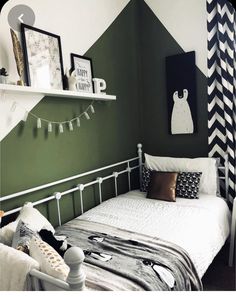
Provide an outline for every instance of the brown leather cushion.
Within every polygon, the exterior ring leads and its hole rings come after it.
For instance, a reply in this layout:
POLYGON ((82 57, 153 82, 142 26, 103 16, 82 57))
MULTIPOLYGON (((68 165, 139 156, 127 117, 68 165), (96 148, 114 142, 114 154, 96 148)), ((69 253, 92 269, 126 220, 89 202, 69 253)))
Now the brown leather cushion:
POLYGON ((147 198, 157 199, 162 200, 173 202, 177 201, 176 200, 176 197, 175 192, 178 173, 174 172, 162 172, 152 171, 151 178, 147 193, 147 198))

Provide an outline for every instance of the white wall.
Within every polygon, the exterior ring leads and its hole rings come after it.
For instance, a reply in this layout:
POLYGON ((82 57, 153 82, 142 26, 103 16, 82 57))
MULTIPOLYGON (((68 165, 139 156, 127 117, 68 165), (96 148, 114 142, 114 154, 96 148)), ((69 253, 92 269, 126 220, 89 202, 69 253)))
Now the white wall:
POLYGON ((206 0, 145 0, 146 3, 162 23, 168 31, 182 48, 185 52, 195 50, 196 52, 196 63, 199 69, 207 76, 207 19, 206 0))
MULTIPOLYGON (((61 36, 64 66, 64 69, 70 68, 70 53, 74 52, 82 55, 92 46, 111 24, 125 7, 130 0, 65 0, 61 1, 55 0, 9 0, 3 8, 0 17, 0 67, 5 67, 8 71, 10 75, 8 80, 16 82, 18 79, 15 61, 12 48, 12 44, 7 16, 10 10, 16 5, 23 4, 32 8, 36 16, 36 18, 34 26, 61 36)), ((20 105, 29 111, 37 104, 39 103, 42 98, 38 96, 27 98, 21 96, 21 98, 9 96, 0 99, 0 141, 17 125, 22 118, 24 114, 23 110, 18 107, 13 115, 10 109, 14 101, 19 102, 20 105)))

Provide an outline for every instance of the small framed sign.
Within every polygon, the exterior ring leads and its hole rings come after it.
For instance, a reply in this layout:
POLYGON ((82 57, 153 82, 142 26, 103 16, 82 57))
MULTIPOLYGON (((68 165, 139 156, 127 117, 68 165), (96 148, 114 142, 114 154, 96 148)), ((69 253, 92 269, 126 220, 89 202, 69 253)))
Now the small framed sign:
POLYGON ((71 53, 71 60, 72 72, 75 71, 75 75, 77 80, 77 91, 82 92, 94 93, 93 86, 93 81, 92 83, 93 75, 92 61, 90 58, 71 53))

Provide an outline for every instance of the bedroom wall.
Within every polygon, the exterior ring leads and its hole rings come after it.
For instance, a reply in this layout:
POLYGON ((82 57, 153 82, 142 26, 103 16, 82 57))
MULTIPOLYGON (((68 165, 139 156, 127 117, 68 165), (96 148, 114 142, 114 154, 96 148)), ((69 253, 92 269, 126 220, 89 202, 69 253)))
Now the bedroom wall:
MULTIPOLYGON (((34 0, 8 0, 1 10, 0 25, 0 34, 1 38, 0 47, 0 65, 8 70, 9 75, 8 80, 15 83, 18 79, 17 70, 12 48, 12 42, 9 30, 9 21, 19 36, 20 31, 18 18, 20 16, 29 24, 53 33, 60 35, 62 43, 63 61, 65 70, 70 68, 70 52, 77 53, 84 55, 88 50, 100 37, 120 14, 130 0, 113 0, 115 1, 103 0, 98 1, 94 0, 85 1, 83 0, 69 0, 67 7, 64 1, 60 1, 34 0), (52 15, 54 21, 51 22, 52 15)), ((14 112, 14 116, 10 116, 10 110, 12 103, 11 97, 6 100, 0 100, 0 141, 20 122, 24 115, 24 111, 19 108, 14 112)), ((30 100, 22 96, 19 100, 21 106, 28 110, 30 110, 40 102, 42 98, 41 96, 31 96, 30 100)))
MULTIPOLYGON (((65 63, 69 63, 68 53, 73 52, 91 57, 93 62, 94 76, 104 78, 107 83, 107 93, 117 95, 117 101, 104 103, 98 102, 94 104, 96 112, 89 121, 83 119, 80 130, 75 128, 73 132, 65 131, 62 135, 55 132, 48 135, 44 129, 37 130, 35 121, 31 116, 23 126, 22 121, 14 127, 1 142, 1 195, 5 195, 76 174, 126 159, 136 155, 136 146, 140 139, 140 99, 138 90, 137 35, 137 9, 135 1, 115 1, 117 5, 110 5, 110 0, 102 1, 104 5, 98 5, 97 1, 92 0, 94 7, 85 5, 85 1, 69 0, 64 8, 55 10, 55 2, 59 5, 58 1, 54 1, 54 5, 48 5, 48 1, 34 1, 34 11, 36 15, 36 21, 34 26, 59 34, 62 38, 62 48, 64 49, 65 63), (81 22, 75 20, 74 12, 78 13, 78 20, 85 14, 88 23, 80 38, 81 22), (61 24, 61 12, 66 16, 66 22, 61 24), (94 19, 94 10, 100 18, 94 19), (104 18, 109 20, 103 26, 104 18), (101 31, 97 32, 97 27, 101 27, 101 31), (98 33, 93 37, 94 30, 98 33), (81 40, 86 40, 85 46, 81 40), (54 22, 50 21, 53 15, 54 22), (93 9, 90 14, 89 7, 93 9)), ((62 99, 43 98, 31 111, 40 117, 60 121, 70 119, 88 106, 90 101, 77 100, 68 98, 62 99)), ((4 209, 11 208, 25 201, 36 200, 47 196, 55 191, 61 191, 75 185, 77 181, 65 185, 23 197, 10 202, 5 202, 4 209)), ((74 216, 73 210, 79 214, 79 198, 76 193, 73 197, 65 197, 62 202, 64 219, 68 219, 74 216)), ((90 196, 92 189, 85 192, 85 209, 92 207, 97 202, 90 196)), ((114 195, 114 185, 111 186, 104 184, 104 191, 109 196, 114 195)), ((52 220, 57 221, 51 204, 48 209, 42 208, 42 212, 48 212, 52 220)), ((14 65, 12 59, 7 65, 14 65)), ((20 1, 26 3, 30 6, 30 1, 20 1)))
MULTIPOLYGON (((13 115, 10 111, 11 104, 4 101, 0 101, 0 135, 2 135, 0 146, 1 163, 0 194, 4 195, 53 181, 134 156, 136 152, 136 143, 143 142, 144 151, 151 154, 193 157, 207 155, 207 103, 206 58, 207 52, 206 47, 204 17, 204 0, 179 0, 174 3, 170 0, 130 0, 103 0, 67 0, 66 7, 62 2, 41 0, 9 0, 3 10, 5 20, 0 16, 0 34, 1 38, 0 51, 0 64, 8 68, 13 80, 17 78, 14 74, 16 70, 6 18, 12 6, 22 3, 32 6, 37 17, 34 26, 61 35, 64 64, 68 68, 70 51, 93 58, 94 76, 104 78, 107 83, 107 93, 117 95, 117 101, 105 103, 98 102, 94 105, 96 112, 90 121, 83 120, 81 128, 72 132, 66 130, 62 135, 55 131, 49 135, 43 130, 37 130, 35 120, 30 117, 24 125, 20 121, 22 117, 21 110, 17 109, 13 115), (193 135, 168 135, 167 108, 165 81, 165 56, 196 49, 197 67, 198 133, 193 135), (55 22, 50 22, 52 14, 55 22), (187 24, 188 31, 183 31, 187 24), (67 21, 62 21, 65 16, 67 21)), ((68 120, 85 109, 91 102, 72 99, 33 98, 29 100, 21 99, 20 104, 28 108, 38 116, 57 121, 68 120)), ((75 185, 76 181, 4 203, 4 210, 21 205, 23 201, 33 201, 47 196, 55 191, 62 191, 75 185)), ((67 220, 80 213, 79 197, 77 193, 62 199, 63 219, 67 220)), ((98 196, 95 188, 85 191, 85 210, 98 203, 98 196)), ((48 214, 51 221, 56 224, 55 205, 53 201, 47 208, 39 207, 44 214, 48 214)), ((114 185, 104 183, 104 192, 106 197, 114 196, 114 185)), ((123 179, 119 184, 122 190, 126 188, 127 181, 123 179)))
POLYGON ((151 154, 156 154, 166 156, 190 157, 203 156, 207 156, 208 151, 207 136, 208 131, 207 126, 207 41, 206 0, 180 0, 176 1, 168 0, 146 0, 144 1, 139 1, 141 40, 140 44, 142 55, 141 67, 143 75, 142 80, 143 93, 142 108, 142 137, 145 150, 151 154), (166 56, 187 52, 188 51, 196 50, 197 95, 198 133, 191 135, 170 135, 168 132, 168 119, 166 89, 166 79, 165 60, 166 56))

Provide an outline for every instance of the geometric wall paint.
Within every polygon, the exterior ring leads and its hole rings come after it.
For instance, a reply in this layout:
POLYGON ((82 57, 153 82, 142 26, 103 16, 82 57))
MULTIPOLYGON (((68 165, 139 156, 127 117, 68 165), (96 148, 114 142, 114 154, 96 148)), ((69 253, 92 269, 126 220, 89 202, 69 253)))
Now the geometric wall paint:
MULTIPOLYGON (((66 5, 64 1, 50 0, 51 1, 41 0, 9 0, 2 8, 0 16, 0 34, 1 38, 0 47, 0 66, 7 68, 9 75, 9 80, 14 82, 18 80, 15 61, 12 48, 12 44, 8 21, 8 15, 12 8, 20 4, 28 5, 34 12, 35 16, 35 21, 34 26, 56 34, 61 36, 64 66, 65 70, 70 68, 70 53, 74 52, 83 56, 88 50, 101 36, 110 26, 130 1, 131 0, 92 0, 88 1, 80 0, 67 0, 66 5), (51 20, 53 15, 53 22, 51 20)), ((43 98, 42 96, 22 96, 18 98, 11 95, 0 99, 0 141, 5 138, 8 134, 22 119, 24 115, 24 109, 31 111, 43 98), (13 102, 17 101, 23 108, 15 110, 14 115, 10 111, 13 102)))
POLYGON ((182 49, 186 52, 194 50, 196 51, 196 65, 207 78, 207 25, 206 4, 206 0, 180 0, 176 1, 170 0, 144 0, 145 2, 168 31, 176 41, 182 49))

